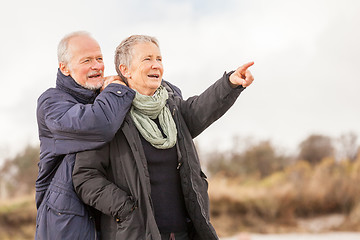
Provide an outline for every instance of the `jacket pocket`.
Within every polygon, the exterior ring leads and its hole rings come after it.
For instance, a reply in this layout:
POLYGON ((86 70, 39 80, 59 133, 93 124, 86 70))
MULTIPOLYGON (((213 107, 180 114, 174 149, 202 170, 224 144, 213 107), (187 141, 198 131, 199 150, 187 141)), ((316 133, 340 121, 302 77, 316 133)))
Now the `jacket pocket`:
POLYGON ((96 240, 96 232, 94 223, 85 210, 85 207, 81 201, 74 196, 71 196, 69 192, 62 192, 60 188, 59 191, 48 191, 44 200, 40 207, 41 211, 38 217, 38 225, 36 231, 36 235, 35 239, 77 239, 96 240))
POLYGON ((146 239, 145 235, 145 229, 146 223, 144 222, 143 215, 141 215, 140 210, 139 208, 134 208, 126 217, 126 218, 122 220, 124 221, 118 222, 117 226, 116 239, 129 239, 144 240, 146 239))
POLYGON ((46 205, 53 210, 59 215, 64 214, 83 216, 85 215, 85 207, 83 203, 76 197, 66 193, 53 191, 49 191, 49 194, 47 199, 46 200, 46 205))
POLYGON ((137 202, 132 199, 134 198, 130 197, 129 197, 127 201, 124 204, 124 205, 120 211, 119 211, 115 220, 116 220, 116 222, 120 223, 127 219, 137 207, 137 202))

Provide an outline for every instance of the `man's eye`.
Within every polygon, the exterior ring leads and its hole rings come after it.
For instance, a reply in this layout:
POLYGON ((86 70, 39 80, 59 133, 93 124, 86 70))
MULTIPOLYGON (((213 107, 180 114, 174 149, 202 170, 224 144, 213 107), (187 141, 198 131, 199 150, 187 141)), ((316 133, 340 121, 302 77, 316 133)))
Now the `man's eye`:
POLYGON ((162 60, 163 59, 159 58, 156 60, 162 62, 162 60))
POLYGON ((101 62, 103 61, 103 58, 98 58, 97 60, 101 62))
POLYGON ((89 62, 89 59, 87 59, 82 62, 85 63, 89 62))

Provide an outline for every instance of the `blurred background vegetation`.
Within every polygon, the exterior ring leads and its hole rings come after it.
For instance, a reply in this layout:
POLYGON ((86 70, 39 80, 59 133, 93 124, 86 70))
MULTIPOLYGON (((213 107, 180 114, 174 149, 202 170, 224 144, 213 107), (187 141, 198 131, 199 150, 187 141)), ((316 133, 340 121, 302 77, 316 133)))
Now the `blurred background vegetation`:
MULTIPOLYGON (((230 150, 225 151, 201 152, 202 156, 203 166, 208 176, 212 221, 220 236, 228 236, 241 231, 264 233, 277 232, 338 231, 360 231, 360 149, 358 143, 358 137, 353 133, 349 132, 340 136, 335 139, 328 136, 317 134, 310 135, 299 144, 297 153, 287 154, 280 150, 269 141, 256 141, 234 137, 234 147, 230 150), (329 224, 315 228, 306 225, 306 221, 326 216, 336 216, 329 224)), ((13 158, 6 159, 0 168, 0 239, 34 239, 36 210, 34 199, 34 185, 37 175, 37 164, 39 160, 39 146, 27 146, 24 150, 13 158)), ((324 218, 319 222, 323 224, 331 218, 324 218)))

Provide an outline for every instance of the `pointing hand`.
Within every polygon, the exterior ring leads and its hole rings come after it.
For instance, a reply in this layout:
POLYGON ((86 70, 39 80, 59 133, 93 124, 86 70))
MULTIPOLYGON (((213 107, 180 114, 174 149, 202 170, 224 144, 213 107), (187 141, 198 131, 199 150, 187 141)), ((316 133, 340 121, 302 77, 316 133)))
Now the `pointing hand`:
POLYGON ((235 72, 230 75, 229 79, 231 84, 234 88, 241 85, 244 87, 248 87, 253 82, 254 78, 249 70, 247 70, 248 68, 254 64, 254 62, 251 62, 247 63, 238 68, 235 72))

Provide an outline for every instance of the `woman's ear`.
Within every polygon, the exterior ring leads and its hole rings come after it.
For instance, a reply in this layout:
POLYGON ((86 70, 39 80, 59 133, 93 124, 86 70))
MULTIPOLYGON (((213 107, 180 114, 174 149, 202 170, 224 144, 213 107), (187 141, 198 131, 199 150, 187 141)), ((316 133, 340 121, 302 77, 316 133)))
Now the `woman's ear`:
POLYGON ((69 76, 70 74, 70 70, 68 66, 68 65, 65 64, 61 62, 60 64, 59 62, 59 68, 62 73, 66 76, 69 76))
POLYGON ((120 64, 119 67, 119 69, 121 73, 125 78, 130 79, 131 77, 131 75, 127 66, 123 64, 120 64))

